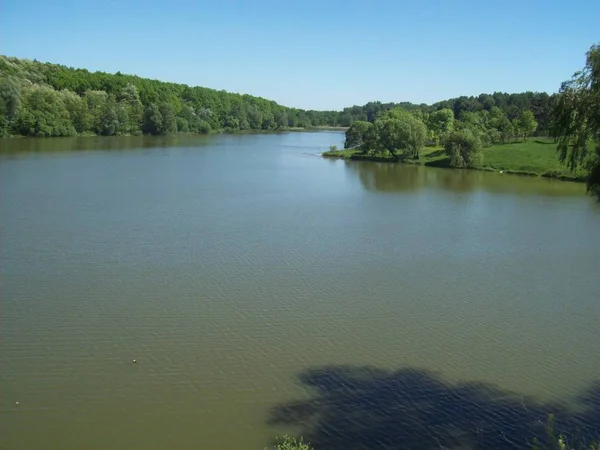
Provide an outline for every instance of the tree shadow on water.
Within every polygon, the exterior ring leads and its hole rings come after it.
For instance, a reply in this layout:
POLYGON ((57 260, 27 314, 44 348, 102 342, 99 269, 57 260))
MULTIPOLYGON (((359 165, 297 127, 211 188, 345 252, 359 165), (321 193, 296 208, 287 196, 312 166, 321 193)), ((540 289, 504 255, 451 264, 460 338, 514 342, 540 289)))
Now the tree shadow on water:
POLYGON ((581 409, 577 414, 558 404, 545 404, 480 383, 449 384, 430 372, 412 369, 389 371, 366 367, 337 366, 309 370, 298 375, 300 382, 314 391, 313 399, 279 405, 272 410, 269 419, 270 425, 285 425, 297 427, 301 435, 317 449, 337 450, 360 449, 515 449, 532 448, 535 436, 543 443, 547 435, 546 429, 548 413, 555 414, 556 431, 581 442, 590 442, 600 437, 600 382, 580 398, 581 409))

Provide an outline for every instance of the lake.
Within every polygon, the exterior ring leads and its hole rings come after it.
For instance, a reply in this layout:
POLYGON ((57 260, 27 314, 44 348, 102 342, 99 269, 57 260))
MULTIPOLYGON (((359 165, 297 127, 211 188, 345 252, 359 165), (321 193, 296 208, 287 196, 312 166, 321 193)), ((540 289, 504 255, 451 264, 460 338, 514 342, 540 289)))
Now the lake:
POLYGON ((600 435, 600 208, 581 184, 484 172, 322 159, 319 155, 331 145, 343 146, 343 132, 298 133, 159 137, 22 139, 0 140, 1 413, 0 447, 4 449, 217 449, 262 449, 284 433, 301 434, 321 448, 439 448, 435 443, 466 448, 526 448, 528 433, 539 433, 548 411, 573 411, 567 425, 600 435))

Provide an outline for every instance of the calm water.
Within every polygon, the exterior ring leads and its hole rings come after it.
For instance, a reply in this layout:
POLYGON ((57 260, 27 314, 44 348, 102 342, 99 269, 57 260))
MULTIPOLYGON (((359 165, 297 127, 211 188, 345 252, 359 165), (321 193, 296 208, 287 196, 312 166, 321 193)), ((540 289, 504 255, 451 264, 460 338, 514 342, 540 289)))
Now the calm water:
POLYGON ((8 449, 217 449, 263 449, 274 436, 297 432, 328 448, 438 448, 436 443, 476 448, 524 447, 523 437, 549 409, 578 408, 581 426, 600 431, 600 369, 600 206, 584 194, 583 185, 481 172, 327 160, 316 156, 331 144, 342 145, 342 132, 154 138, 103 138, 0 141, 1 407, 0 447, 8 449))

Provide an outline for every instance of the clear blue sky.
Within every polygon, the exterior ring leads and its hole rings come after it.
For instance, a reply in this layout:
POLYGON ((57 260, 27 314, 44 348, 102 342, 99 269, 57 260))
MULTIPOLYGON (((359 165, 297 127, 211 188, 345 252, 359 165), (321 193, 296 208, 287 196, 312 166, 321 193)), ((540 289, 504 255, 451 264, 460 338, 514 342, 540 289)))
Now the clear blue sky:
POLYGON ((285 105, 311 109, 336 109, 373 100, 429 103, 461 95, 475 95, 497 91, 518 92, 529 90, 555 92, 561 83, 584 65, 584 54, 594 42, 600 42, 600 0, 471 0, 355 1, 215 0, 210 2, 194 0, 173 1, 107 0, 1 0, 0 5, 0 50, 2 54, 109 72, 119 72, 261 96, 285 105))

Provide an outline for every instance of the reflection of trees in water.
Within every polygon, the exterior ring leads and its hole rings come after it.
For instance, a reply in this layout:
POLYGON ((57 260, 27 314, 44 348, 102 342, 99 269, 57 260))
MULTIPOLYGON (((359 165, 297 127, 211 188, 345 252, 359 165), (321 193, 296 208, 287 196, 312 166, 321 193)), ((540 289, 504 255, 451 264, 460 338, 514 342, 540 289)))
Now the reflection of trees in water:
POLYGON ((347 167, 357 174, 363 185, 367 190, 393 192, 406 192, 417 191, 425 187, 441 188, 446 190, 459 191, 469 191, 481 185, 481 172, 462 170, 434 169, 425 167, 419 165, 388 163, 362 162, 351 162, 347 162, 347 167))
POLYGON ((389 371, 367 367, 338 366, 307 370, 299 375, 300 382, 311 390, 315 396, 308 400, 283 404, 273 408, 268 422, 273 425, 292 425, 317 449, 427 449, 448 448, 489 449, 532 448, 532 440, 537 436, 542 442, 547 438, 546 423, 549 412, 556 415, 556 432, 565 434, 570 442, 588 443, 600 437, 600 384, 595 384, 578 399, 580 408, 577 413, 560 404, 546 404, 481 383, 469 383, 451 384, 429 372, 415 369, 389 371))
POLYGON ((108 137, 98 136, 63 138, 40 138, 4 139, 0 140, 0 152, 14 154, 21 153, 45 153, 102 150, 121 150, 145 148, 156 148, 203 145, 208 142, 209 137, 197 135, 171 135, 167 136, 112 136, 108 137))
POLYGON ((351 172, 357 174, 363 186, 366 190, 389 192, 413 192, 425 188, 435 188, 453 192, 469 192, 479 190, 494 193, 510 193, 520 195, 569 196, 582 196, 586 190, 582 183, 565 182, 543 178, 494 173, 476 170, 437 168, 395 163, 384 163, 347 161, 346 166, 351 172))
POLYGON ((407 165, 391 163, 367 162, 360 162, 348 161, 347 166, 352 172, 356 173, 365 189, 375 191, 400 192, 406 192, 419 190, 425 183, 425 178, 426 174, 422 167, 414 165, 407 165))

